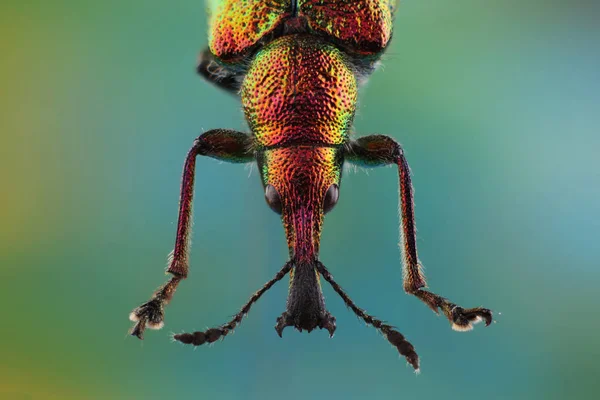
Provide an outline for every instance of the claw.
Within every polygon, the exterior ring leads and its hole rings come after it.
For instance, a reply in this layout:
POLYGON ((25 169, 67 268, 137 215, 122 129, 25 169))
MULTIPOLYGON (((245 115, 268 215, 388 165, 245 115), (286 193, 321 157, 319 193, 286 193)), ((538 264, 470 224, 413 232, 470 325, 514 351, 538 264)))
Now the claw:
POLYGON ((493 319, 493 314, 491 310, 483 308, 464 309, 456 305, 451 311, 452 323, 452 329, 456 331, 469 331, 473 329, 473 325, 485 320, 486 327, 490 325, 493 319))
POLYGON ((485 322, 485 325, 488 326, 493 322, 493 313, 491 310, 487 309, 482 309, 481 312, 482 313, 480 317, 481 319, 482 317, 485 322))
POLYGON ((130 313, 129 318, 131 321, 136 323, 130 332, 131 335, 143 340, 143 334, 146 328, 157 330, 162 328, 164 325, 163 319, 164 319, 163 305, 160 300, 154 299, 143 304, 135 309, 130 313))
POLYGON ((143 341, 143 335, 145 330, 146 324, 146 320, 144 319, 140 319, 142 320, 138 320, 138 321, 130 331, 130 335, 135 336, 139 339, 143 341))

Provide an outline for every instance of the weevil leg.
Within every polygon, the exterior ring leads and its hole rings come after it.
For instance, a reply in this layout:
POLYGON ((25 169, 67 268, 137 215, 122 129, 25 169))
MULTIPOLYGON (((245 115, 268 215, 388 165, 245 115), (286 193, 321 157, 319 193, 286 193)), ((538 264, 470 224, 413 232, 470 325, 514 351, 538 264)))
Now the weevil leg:
POLYGON ((415 370, 419 370, 419 358, 412 344, 406 340, 402 334, 389 325, 388 325, 368 314, 354 303, 346 293, 335 281, 333 277, 323 264, 319 262, 317 265, 317 270, 321 275, 332 287, 350 309, 367 324, 372 326, 382 333, 391 344, 396 347, 399 353, 412 365, 415 370))
POLYGON ((237 68, 227 66, 219 62, 215 56, 211 52, 209 48, 207 48, 200 53, 198 64, 196 69, 197 73, 216 86, 236 96, 239 91, 244 73, 243 69, 235 69, 237 68))
POLYGON ((288 262, 283 267, 275 276, 275 277, 266 283, 263 287, 253 294, 249 300, 231 320, 217 328, 213 328, 203 331, 199 331, 191 333, 183 333, 173 335, 173 339, 182 343, 197 346, 207 343, 211 343, 225 336, 229 333, 234 330, 236 326, 240 323, 245 315, 249 312, 252 305, 259 300, 259 298, 277 282, 282 279, 285 275, 289 273, 292 267, 292 263, 288 262))
POLYGON ((201 155, 233 163, 245 163, 253 160, 252 138, 248 135, 237 131, 217 129, 204 133, 196 139, 186 158, 183 173, 181 188, 177 232, 174 250, 170 258, 167 272, 174 276, 155 291, 151 299, 133 310, 130 315, 130 320, 136 323, 129 333, 142 339, 146 327, 153 329, 159 329, 163 327, 164 308, 171 300, 180 281, 187 277, 189 266, 189 250, 191 229, 192 207, 196 157, 201 155))
POLYGON ((439 313, 440 308, 452 325, 452 328, 458 331, 466 331, 472 329, 472 325, 483 320, 488 325, 492 322, 493 316, 491 310, 481 307, 465 309, 460 307, 443 297, 423 289, 427 284, 417 254, 413 191, 409 166, 401 146, 390 137, 381 135, 373 135, 357 139, 350 143, 346 150, 346 160, 367 167, 373 167, 394 164, 398 166, 399 176, 401 221, 401 242, 404 285, 404 290, 409 294, 416 296, 435 312, 439 313))

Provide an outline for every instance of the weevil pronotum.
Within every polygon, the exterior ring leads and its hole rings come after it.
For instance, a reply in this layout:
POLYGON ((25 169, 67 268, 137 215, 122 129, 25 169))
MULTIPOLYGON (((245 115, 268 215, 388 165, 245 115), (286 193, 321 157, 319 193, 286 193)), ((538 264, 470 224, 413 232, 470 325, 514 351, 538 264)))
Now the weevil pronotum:
POLYGON ((394 164, 399 170, 402 265, 405 291, 417 297, 436 313, 443 312, 455 330, 466 331, 483 319, 488 326, 492 320, 492 311, 481 307, 465 309, 438 295, 424 289, 426 282, 417 256, 412 187, 409 167, 401 146, 391 136, 373 135, 351 140, 350 133, 356 106, 359 83, 374 71, 392 36, 392 24, 395 0, 222 0, 209 2, 209 48, 202 52, 197 70, 208 81, 229 92, 239 94, 251 134, 223 129, 210 130, 196 139, 185 161, 181 188, 178 224, 175 245, 167 271, 172 277, 156 291, 150 300, 133 310, 129 318, 136 323, 130 333, 142 340, 145 328, 158 329, 163 326, 164 308, 170 301, 180 281, 187 277, 192 203, 196 156, 200 155, 234 163, 257 162, 267 204, 281 216, 291 257, 276 275, 254 294, 230 322, 202 332, 175 334, 174 340, 195 346, 213 342, 227 335, 239 324, 255 302, 278 281, 290 273, 290 283, 286 310, 277 320, 275 328, 280 337, 288 325, 301 331, 324 327, 333 336, 337 320, 326 310, 320 282, 323 277, 357 316, 379 331, 415 369, 419 369, 419 360, 413 346, 393 327, 371 316, 353 302, 318 258, 321 229, 325 215, 338 201, 344 161, 370 168, 394 164))

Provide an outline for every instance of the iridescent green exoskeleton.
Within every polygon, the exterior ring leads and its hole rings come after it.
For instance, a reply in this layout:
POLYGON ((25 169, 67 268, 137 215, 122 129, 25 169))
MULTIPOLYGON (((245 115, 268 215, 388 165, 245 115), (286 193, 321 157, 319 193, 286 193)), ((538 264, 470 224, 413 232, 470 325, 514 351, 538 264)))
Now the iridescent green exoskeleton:
POLYGON ((426 282, 417 255, 412 186, 409 168, 402 147, 389 136, 374 135, 352 140, 350 134, 357 101, 358 84, 373 72, 391 37, 394 1, 390 0, 248 0, 236 1, 210 1, 209 47, 200 56, 198 72, 220 88, 239 95, 251 134, 222 129, 208 131, 196 139, 186 158, 182 182, 176 243, 167 271, 173 277, 155 292, 151 299, 134 310, 129 317, 136 323, 131 333, 141 339, 146 327, 157 329, 163 326, 164 307, 171 299, 180 281, 187 276, 192 201, 196 156, 201 155, 234 163, 257 162, 267 203, 281 217, 288 244, 290 258, 274 278, 257 291, 232 319, 219 327, 198 332, 173 335, 174 339, 183 343, 197 345, 213 342, 225 336, 239 324, 255 302, 275 283, 290 273, 290 284, 286 310, 277 320, 276 331, 281 336, 285 327, 292 326, 299 330, 326 329, 332 337, 336 327, 335 318, 326 310, 319 278, 325 279, 355 314, 384 335, 416 370, 420 366, 414 347, 397 330, 368 314, 356 305, 335 281, 318 257, 321 231, 325 214, 335 206, 339 199, 343 164, 347 162, 369 167, 396 165, 399 172, 401 215, 401 244, 405 291, 419 298, 437 314, 440 309, 457 331, 470 330, 473 323, 484 320, 488 326, 492 320, 492 312, 484 308, 463 309, 445 298, 424 289, 426 282))

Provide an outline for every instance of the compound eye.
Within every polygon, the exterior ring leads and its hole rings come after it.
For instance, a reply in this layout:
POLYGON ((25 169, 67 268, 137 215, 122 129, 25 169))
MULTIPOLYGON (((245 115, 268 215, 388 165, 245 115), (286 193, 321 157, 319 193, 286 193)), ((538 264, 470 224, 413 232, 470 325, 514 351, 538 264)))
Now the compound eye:
POLYGON ((265 199, 270 208, 275 212, 281 216, 282 210, 282 205, 280 196, 274 186, 270 185, 267 185, 265 191, 265 199))
POLYGON ((332 184, 327 191, 325 195, 324 201, 323 208, 324 213, 327 213, 332 210, 337 203, 338 202, 339 194, 339 188, 337 184, 332 184))

